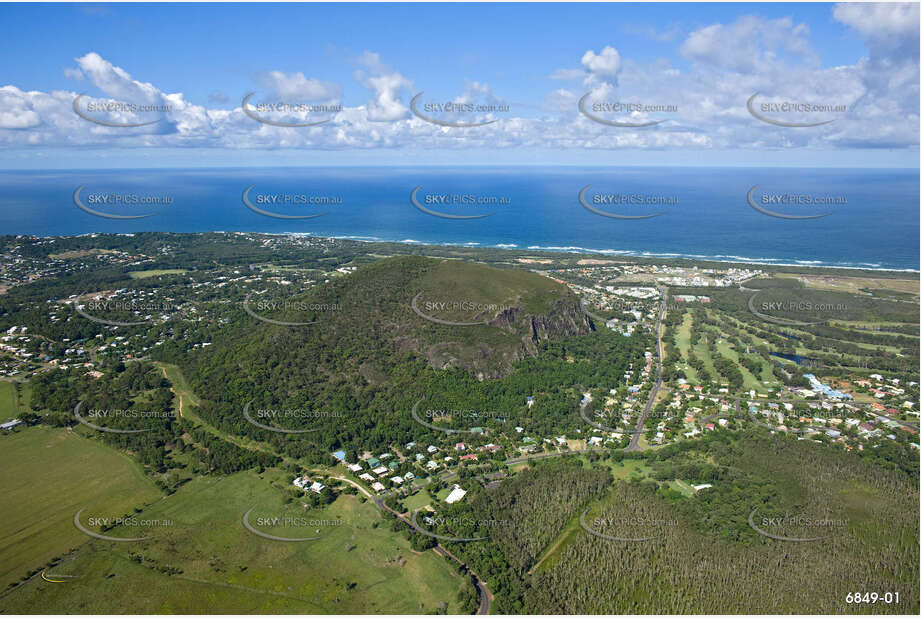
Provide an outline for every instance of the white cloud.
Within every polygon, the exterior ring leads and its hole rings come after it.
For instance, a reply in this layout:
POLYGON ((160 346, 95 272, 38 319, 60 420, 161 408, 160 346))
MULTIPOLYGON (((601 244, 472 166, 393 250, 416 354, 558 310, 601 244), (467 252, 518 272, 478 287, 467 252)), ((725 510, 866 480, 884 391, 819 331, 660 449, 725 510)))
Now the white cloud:
POLYGON ((260 86, 289 103, 299 103, 321 101, 337 101, 341 96, 341 87, 336 84, 305 77, 302 72, 288 74, 275 70, 256 74, 255 80, 260 86))
POLYGON ((368 102, 366 107, 368 120, 375 122, 391 122, 405 118, 408 114, 408 107, 401 102, 400 97, 402 93, 412 88, 412 82, 383 63, 377 53, 365 51, 355 62, 366 70, 359 69, 355 74, 356 80, 364 87, 372 91, 372 97, 368 102))
POLYGON ((153 104, 161 101, 160 92, 151 84, 133 80, 127 72, 105 60, 95 52, 90 52, 84 56, 75 59, 83 73, 87 76, 92 83, 106 94, 121 101, 139 104, 153 104))
POLYGON ((587 72, 584 84, 589 87, 593 87, 602 84, 616 85, 621 68, 621 58, 617 49, 606 45, 598 55, 592 50, 586 51, 580 62, 587 72))
POLYGON ((844 3, 835 5, 833 13, 835 19, 855 29, 863 36, 876 42, 884 42, 892 37, 913 39, 917 41, 919 29, 919 3, 844 3))
POLYGON ((809 42, 809 30, 807 25, 794 23, 790 17, 768 20, 754 16, 744 16, 729 24, 712 24, 696 30, 689 35, 680 48, 682 54, 697 63, 740 73, 755 73, 773 70, 783 66, 818 66, 818 59, 809 42))
MULTIPOLYGON (((851 65, 820 67, 812 50, 808 28, 791 20, 743 17, 731 23, 706 25, 690 33, 680 47, 691 67, 679 69, 669 59, 641 64, 612 46, 572 54, 572 66, 548 74, 551 79, 571 81, 547 90, 544 108, 536 115, 525 115, 512 99, 510 113, 496 113, 493 125, 456 130, 427 123, 408 113, 408 100, 415 92, 412 81, 382 61, 378 53, 366 52, 357 59, 356 81, 371 92, 368 101, 343 107, 325 124, 308 128, 273 127, 253 121, 219 91, 199 106, 180 93, 169 93, 139 79, 93 52, 77 59, 77 72, 113 100, 168 105, 170 109, 155 126, 133 129, 106 128, 86 121, 72 112, 76 92, 60 90, 49 92, 25 91, 11 85, 0 87, 0 147, 92 147, 103 146, 179 148, 341 150, 408 147, 453 150, 480 148, 608 149, 617 148, 767 148, 916 147, 918 142, 918 56, 894 51, 913 39, 917 47, 917 30, 905 30, 892 16, 903 9, 850 9, 851 4, 833 13, 843 23, 862 23, 853 30, 867 42, 868 56, 851 65), (847 105, 849 111, 832 124, 806 130, 784 130, 759 122, 748 113, 744 102, 757 91, 766 99, 847 105), (600 100, 677 106, 678 111, 624 114, 635 120, 666 120, 660 125, 635 130, 607 127, 578 114, 576 104, 588 85, 600 100)), ((274 93, 289 102, 341 99, 341 87, 297 73, 266 71, 255 76, 261 94, 274 93)), ((489 83, 469 80, 455 102, 498 101, 489 83)), ((112 120, 147 120, 127 112, 110 116, 112 120)))

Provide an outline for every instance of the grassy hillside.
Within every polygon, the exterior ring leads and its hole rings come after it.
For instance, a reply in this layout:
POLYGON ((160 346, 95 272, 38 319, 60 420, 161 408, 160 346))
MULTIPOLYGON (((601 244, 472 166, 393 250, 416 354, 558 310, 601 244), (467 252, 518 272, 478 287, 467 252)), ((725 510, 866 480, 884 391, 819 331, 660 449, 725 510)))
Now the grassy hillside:
POLYGON ((38 426, 10 435, 0 436, 0 492, 5 497, 0 506, 0 519, 5 523, 0 536, 0 583, 4 586, 17 580, 31 570, 44 566, 48 560, 90 540, 73 526, 73 516, 80 508, 99 515, 118 516, 130 512, 133 508, 158 499, 160 495, 152 480, 144 475, 140 466, 127 457, 96 441, 86 439, 68 430, 38 426))
MULTIPOLYGON (((415 554, 407 541, 383 525, 375 505, 345 494, 329 506, 306 510, 297 502, 284 503, 284 494, 272 485, 287 484, 287 477, 277 473, 242 472, 226 477, 196 479, 169 498, 145 510, 137 516, 173 522, 150 533, 154 538, 140 543, 117 544, 94 540, 67 557, 53 572, 78 577, 61 585, 36 578, 1 601, 6 611, 25 612, 38 608, 47 613, 116 613, 124 611, 143 613, 432 613, 442 607, 449 613, 458 612, 457 593, 467 584, 445 561, 433 553, 415 554), (258 529, 278 536, 297 537, 318 536, 320 540, 291 543, 269 540, 251 534, 241 525, 242 514, 255 506, 250 522, 258 529), (258 525, 258 517, 301 518, 313 521, 341 523, 319 527, 298 525, 268 527, 258 525)), ((117 528, 112 535, 128 535, 117 528)))

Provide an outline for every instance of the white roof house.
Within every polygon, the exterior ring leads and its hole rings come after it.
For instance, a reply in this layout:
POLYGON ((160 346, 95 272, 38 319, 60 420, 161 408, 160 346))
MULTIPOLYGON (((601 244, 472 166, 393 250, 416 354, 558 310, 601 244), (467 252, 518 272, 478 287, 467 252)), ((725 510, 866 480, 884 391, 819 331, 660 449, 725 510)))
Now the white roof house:
POLYGON ((445 503, 452 504, 461 500, 468 493, 457 485, 455 485, 454 488, 445 499, 445 503))

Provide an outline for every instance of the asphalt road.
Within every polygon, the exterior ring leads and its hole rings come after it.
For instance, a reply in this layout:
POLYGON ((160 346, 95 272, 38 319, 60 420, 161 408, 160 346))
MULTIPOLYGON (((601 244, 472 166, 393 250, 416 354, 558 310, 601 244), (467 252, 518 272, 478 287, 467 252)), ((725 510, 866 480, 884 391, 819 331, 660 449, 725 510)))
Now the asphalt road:
MULTIPOLYGON (((486 585, 470 567, 439 544, 432 549, 438 554, 452 559, 464 567, 470 574, 473 578, 479 593, 480 600, 477 615, 485 615, 489 614, 491 601, 491 593, 486 585)), ((386 505, 384 501, 389 492, 376 496, 371 494, 357 483, 343 477, 332 477, 350 484, 356 487, 364 494, 369 497, 374 504, 380 509, 391 514, 404 522, 411 527, 414 527, 410 519, 395 511, 386 505)))
POLYGON ((626 451, 635 451, 640 450, 639 441, 649 414, 654 404, 659 391, 662 386, 662 361, 663 357, 661 324, 666 311, 667 297, 667 288, 659 288, 662 293, 662 299, 660 303, 660 309, 656 324, 657 352, 657 358, 656 381, 650 392, 649 399, 640 416, 637 421, 636 427, 626 451))

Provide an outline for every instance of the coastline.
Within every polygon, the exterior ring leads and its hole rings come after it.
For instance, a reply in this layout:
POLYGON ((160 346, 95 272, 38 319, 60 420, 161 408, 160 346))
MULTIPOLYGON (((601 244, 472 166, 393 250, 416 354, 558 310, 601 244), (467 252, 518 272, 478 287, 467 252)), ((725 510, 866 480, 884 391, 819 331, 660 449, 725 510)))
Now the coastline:
MULTIPOLYGON (((783 258, 752 258, 719 254, 712 256, 697 254, 686 254, 667 252, 639 252, 615 249, 593 249, 575 246, 542 246, 538 245, 520 246, 514 243, 484 244, 473 241, 462 243, 426 241, 408 238, 398 239, 388 239, 374 236, 354 235, 330 235, 308 232, 270 232, 214 230, 203 232, 138 232, 143 233, 187 234, 223 234, 302 237, 341 240, 364 243, 389 243, 423 247, 502 250, 523 252, 530 251, 564 254, 575 254, 607 258, 624 257, 639 259, 708 262, 723 264, 797 268, 831 269, 921 274, 921 268, 899 268, 887 267, 877 263, 866 263, 862 265, 850 263, 835 263, 812 260, 797 262, 779 261, 783 258)), ((132 236, 136 233, 110 233, 94 232, 89 234, 44 236, 23 234, 5 236, 19 236, 41 238, 67 238, 88 237, 100 235, 132 236)))
POLYGON ((317 238, 328 238, 358 242, 377 243, 393 243, 417 246, 451 247, 473 249, 486 249, 516 251, 533 251, 553 253, 569 253, 609 257, 629 257, 643 259, 700 261, 730 264, 806 268, 828 268, 852 270, 870 270, 884 272, 916 273, 921 275, 921 269, 899 268, 886 267, 876 263, 865 263, 866 265, 843 264, 812 260, 793 263, 778 261, 782 258, 748 258, 743 256, 687 254, 677 253, 635 252, 627 250, 607 249, 595 249, 573 246, 541 246, 537 245, 521 246, 511 243, 497 244, 434 242, 411 239, 391 240, 378 237, 358 236, 326 236, 309 233, 278 233, 267 235, 290 236, 303 236, 317 238))

